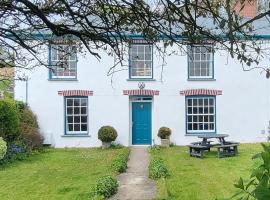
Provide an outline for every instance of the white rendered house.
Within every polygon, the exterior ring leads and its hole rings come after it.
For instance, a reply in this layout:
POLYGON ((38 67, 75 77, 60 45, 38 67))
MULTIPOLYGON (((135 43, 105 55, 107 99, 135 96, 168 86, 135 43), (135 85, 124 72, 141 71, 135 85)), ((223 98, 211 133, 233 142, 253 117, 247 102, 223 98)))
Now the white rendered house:
MULTIPOLYGON (((213 44, 183 44, 183 52, 166 56, 166 65, 163 61, 155 46, 146 42, 141 37, 134 37, 128 45, 125 61, 126 66, 122 66, 111 76, 107 76, 110 67, 114 65, 115 59, 100 51, 102 59, 98 61, 94 56, 76 54, 76 45, 67 45, 63 43, 44 45, 45 51, 44 56, 53 67, 49 69, 42 66, 34 68, 31 72, 26 71, 17 73, 28 73, 28 81, 15 81, 15 99, 27 102, 38 118, 41 131, 45 138, 45 143, 58 147, 93 147, 102 145, 97 136, 98 129, 102 126, 111 124, 118 132, 117 142, 127 146, 132 145, 150 145, 159 144, 160 140, 157 136, 158 129, 164 125, 172 129, 171 141, 178 145, 184 145, 198 140, 197 136, 204 133, 221 134, 230 134, 230 140, 242 142, 261 142, 266 141, 268 135, 270 116, 270 82, 258 68, 244 73, 241 65, 237 60, 230 57, 227 51, 213 44), (55 63, 61 63, 65 66, 55 66, 55 63), (68 52, 68 56, 64 56, 62 52, 68 52)), ((270 33, 268 29, 259 33, 254 38, 266 48, 270 47, 270 33)), ((259 66, 269 66, 269 58, 260 61, 259 66)), ((173 46, 168 48, 169 52, 177 48, 173 46)))

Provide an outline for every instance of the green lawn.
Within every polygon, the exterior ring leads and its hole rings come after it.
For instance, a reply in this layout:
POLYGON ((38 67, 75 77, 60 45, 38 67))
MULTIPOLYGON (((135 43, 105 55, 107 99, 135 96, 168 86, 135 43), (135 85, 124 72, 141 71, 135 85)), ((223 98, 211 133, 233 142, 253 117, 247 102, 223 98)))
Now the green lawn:
POLYGON ((3 166, 0 166, 0 199, 4 200, 68 200, 70 199, 75 200, 91 199, 90 194, 91 188, 99 177, 106 175, 114 175, 113 169, 111 167, 111 163, 113 158, 120 153, 127 150, 127 148, 119 149, 112 149, 104 150, 95 148, 93 149, 49 149, 45 152, 32 156, 26 160, 17 162, 3 166))
MULTIPOLYGON (((237 182, 240 176, 247 180, 249 178, 252 167, 259 164, 260 160, 252 160, 251 157, 262 150, 261 144, 244 144, 239 146, 239 154, 237 157, 221 158, 220 159, 216 158, 216 152, 213 148, 213 152, 207 153, 204 159, 195 158, 189 156, 187 147, 172 147, 167 149, 155 150, 150 151, 152 155, 157 155, 163 158, 171 176, 166 180, 168 199, 191 200, 210 200, 227 198, 233 195, 237 191, 234 187, 233 184, 237 182)), ((160 180, 158 182, 159 197, 164 197, 165 192, 164 181, 160 180)))

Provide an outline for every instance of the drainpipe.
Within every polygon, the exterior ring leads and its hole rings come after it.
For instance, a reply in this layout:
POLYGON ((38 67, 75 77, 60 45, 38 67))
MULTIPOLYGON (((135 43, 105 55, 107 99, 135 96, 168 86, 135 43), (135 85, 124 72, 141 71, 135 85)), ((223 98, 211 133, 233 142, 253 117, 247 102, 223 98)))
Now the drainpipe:
POLYGON ((26 97, 25 100, 27 106, 28 104, 28 79, 29 81, 28 77, 25 78, 26 84, 26 89, 25 94, 26 92, 26 97))

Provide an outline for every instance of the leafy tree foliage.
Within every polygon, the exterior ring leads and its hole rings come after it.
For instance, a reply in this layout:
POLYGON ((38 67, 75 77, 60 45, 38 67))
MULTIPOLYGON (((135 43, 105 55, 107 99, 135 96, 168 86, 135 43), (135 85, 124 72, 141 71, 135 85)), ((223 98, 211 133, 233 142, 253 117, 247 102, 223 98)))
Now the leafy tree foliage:
MULTIPOLYGON (((86 48, 89 53, 100 59, 100 50, 104 50, 110 55, 116 55, 117 60, 116 64, 123 65, 123 46, 131 40, 129 34, 142 37, 149 42, 156 44, 160 39, 164 40, 164 48, 158 47, 161 53, 167 52, 163 49, 170 45, 174 45, 178 47, 180 51, 186 51, 182 44, 193 43, 198 43, 206 40, 214 44, 219 48, 228 50, 231 56, 236 58, 245 66, 250 66, 254 63, 258 63, 262 57, 267 58, 266 53, 261 47, 262 42, 258 42, 254 35, 258 29, 262 29, 269 26, 268 16, 270 13, 269 7, 263 2, 259 8, 261 8, 256 17, 246 18, 239 16, 239 11, 243 10, 247 3, 258 2, 254 0, 179 0, 175 1, 169 0, 157 0, 153 1, 137 0, 71 0, 67 1, 61 0, 2 0, 0 7, 0 45, 4 50, 4 54, 0 56, 1 66, 28 68, 32 68, 36 65, 43 65, 49 67, 46 59, 42 57, 40 45, 45 44, 52 43, 60 37, 64 37, 68 40, 76 38, 78 45, 86 48), (266 23, 261 27, 254 28, 253 23, 264 18, 266 23), (236 12, 236 5, 240 7, 236 12)), ((267 73, 269 78, 269 71, 268 66, 262 67, 267 73)), ((243 68, 249 70, 255 67, 243 68)), ((82 51, 83 48, 78 48, 82 51)))
POLYGON ((260 153, 253 156, 253 159, 259 159, 263 162, 258 167, 254 168, 250 177, 250 179, 246 184, 241 177, 238 182, 235 186, 236 188, 240 189, 240 192, 236 193, 233 197, 233 199, 246 200, 252 199, 263 200, 269 200, 270 198, 270 145, 268 145, 262 144, 264 151, 260 153))

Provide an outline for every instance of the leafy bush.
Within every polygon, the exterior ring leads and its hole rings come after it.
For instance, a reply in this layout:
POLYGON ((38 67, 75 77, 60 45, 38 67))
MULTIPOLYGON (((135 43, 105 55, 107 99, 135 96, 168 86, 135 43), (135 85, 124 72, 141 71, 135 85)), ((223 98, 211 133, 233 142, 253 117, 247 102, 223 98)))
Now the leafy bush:
POLYGON ((96 191, 97 195, 100 195, 106 198, 110 197, 111 196, 117 192, 118 184, 116 179, 110 176, 104 176, 106 177, 101 177, 101 178, 97 180, 96 187, 96 191))
POLYGON ((127 168, 127 163, 130 151, 129 150, 128 148, 127 150, 122 153, 115 158, 112 162, 112 167, 116 172, 121 173, 125 172, 127 168))
POLYGON ((40 134, 39 129, 39 128, 36 116, 33 113, 29 108, 28 106, 23 106, 23 104, 21 103, 19 103, 17 104, 20 111, 20 116, 19 129, 20 137, 30 150, 41 147, 43 143, 43 136, 40 134))
POLYGON ((0 100, 0 137, 2 137, 7 142, 15 140, 18 136, 19 119, 19 115, 18 110, 14 101, 10 99, 3 99, 5 100, 0 100))
POLYGON ((160 137, 162 139, 168 139, 171 134, 171 129, 167 127, 161 127, 158 132, 158 137, 160 137))
POLYGON ((3 162, 10 162, 16 160, 22 160, 26 158, 28 156, 29 152, 27 151, 27 147, 23 142, 18 140, 18 141, 9 142, 7 145, 7 150, 6 154, 3 159, 3 162))
POLYGON ((250 177, 250 180, 245 184, 242 178, 239 179, 238 183, 234 185, 236 188, 240 189, 240 192, 236 193, 232 198, 233 199, 235 198, 240 200, 241 199, 248 199, 265 200, 269 200, 270 198, 270 145, 268 146, 264 144, 262 144, 264 151, 252 157, 252 159, 260 159, 262 162, 262 164, 255 168, 254 168, 250 177))
POLYGON ((104 126, 100 128, 98 132, 98 139, 102 141, 103 142, 111 142, 116 140, 114 139, 116 139, 118 135, 117 136, 117 132, 113 127, 109 126, 104 126))
POLYGON ((158 157, 153 157, 150 162, 149 167, 149 177, 153 179, 165 178, 168 177, 169 173, 168 170, 165 165, 162 159, 158 157))
POLYGON ((3 139, 3 138, 0 137, 0 160, 3 159, 7 151, 7 147, 6 143, 3 139))

